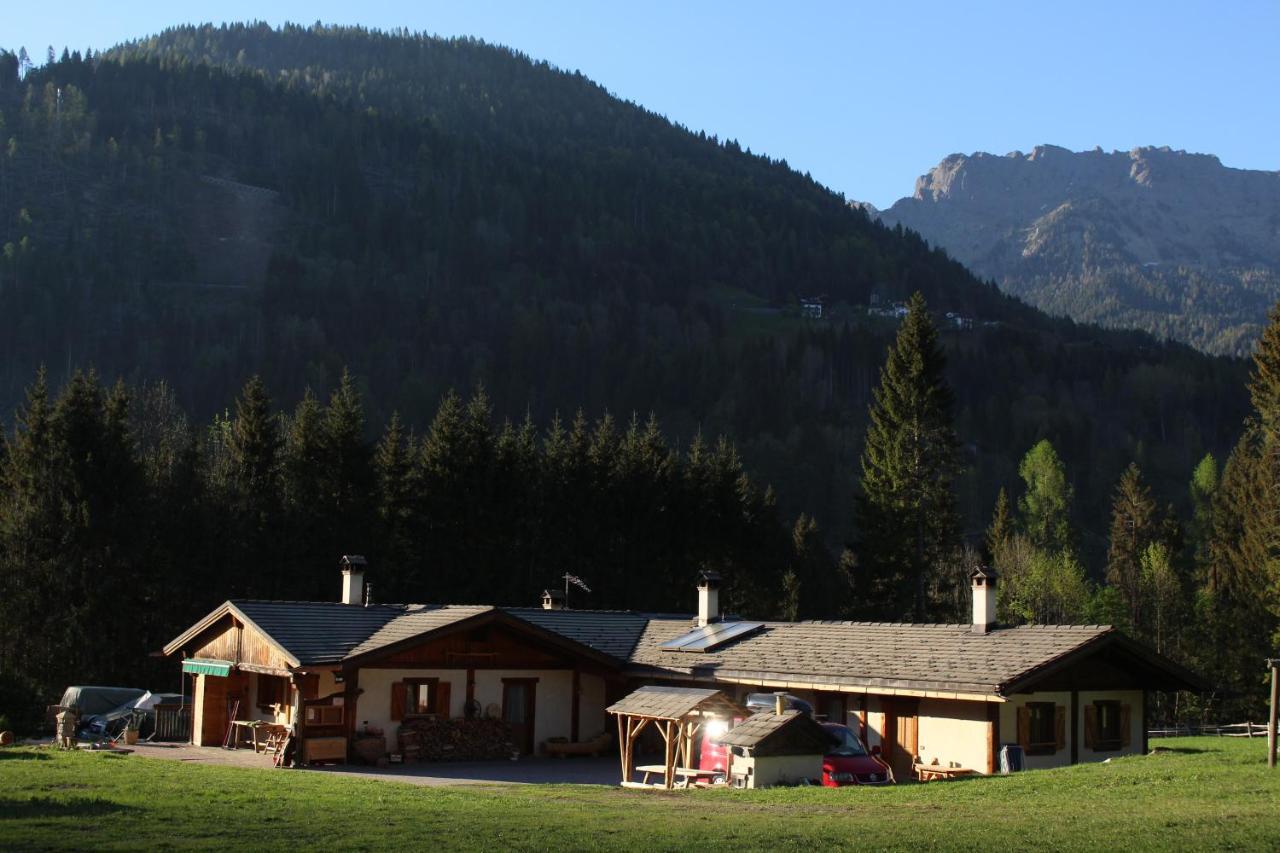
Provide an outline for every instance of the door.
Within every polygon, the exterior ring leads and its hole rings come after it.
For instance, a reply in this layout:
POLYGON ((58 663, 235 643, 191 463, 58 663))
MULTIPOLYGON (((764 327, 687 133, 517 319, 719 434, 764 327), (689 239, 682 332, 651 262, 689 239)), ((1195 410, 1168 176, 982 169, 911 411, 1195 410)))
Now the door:
POLYGON ((503 679, 503 701, 502 718, 511 728, 513 741, 522 754, 532 754, 534 750, 535 700, 536 679, 503 679))
POLYGON ((882 701, 885 717, 884 747, 882 756, 892 769, 896 780, 900 782, 913 778, 912 766, 918 751, 918 700, 895 699, 882 701))

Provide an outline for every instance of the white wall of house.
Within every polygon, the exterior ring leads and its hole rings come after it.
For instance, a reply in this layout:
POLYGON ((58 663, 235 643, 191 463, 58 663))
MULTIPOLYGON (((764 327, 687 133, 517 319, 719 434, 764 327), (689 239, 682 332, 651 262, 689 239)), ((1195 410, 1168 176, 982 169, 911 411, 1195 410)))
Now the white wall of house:
POLYGON ((924 763, 929 764, 936 760, 940 765, 966 767, 985 774, 987 767, 988 720, 986 703, 979 702, 925 698, 920 701, 918 715, 918 753, 924 763))
POLYGON ((541 754, 541 744, 549 737, 571 737, 572 693, 572 671, 565 670, 476 670, 475 697, 486 710, 491 703, 502 707, 503 678, 536 678, 534 736, 535 753, 541 754))
MULTIPOLYGON (((541 743, 551 737, 571 738, 573 674, 571 670, 475 670, 474 696, 485 714, 492 705, 503 707, 503 678, 536 678, 534 734, 535 748, 541 753, 541 743)), ((467 670, 461 669, 385 669, 365 668, 360 671, 359 684, 362 691, 357 703, 356 726, 360 730, 366 724, 384 729, 389 750, 395 750, 399 721, 390 720, 391 684, 409 678, 435 678, 450 683, 450 717, 462 717, 465 710, 467 670)), ((579 736, 584 739, 606 730, 604 679, 583 673, 580 677, 580 703, 579 736)))
POLYGON ((1144 718, 1143 708, 1144 694, 1139 690, 1128 690, 1124 691, 1080 691, 1078 697, 1080 712, 1074 728, 1080 742, 1079 757, 1080 762, 1099 761, 1119 755, 1140 754, 1142 749, 1144 718), (1084 736, 1085 713, 1086 706, 1101 700, 1116 700, 1122 705, 1128 705, 1130 710, 1129 745, 1118 750, 1099 751, 1085 746, 1086 740, 1084 736))
POLYGON ((1018 710, 1030 702, 1051 702, 1057 707, 1065 707, 1068 718, 1065 741, 1062 748, 1049 755, 1025 755, 1023 766, 1027 769, 1041 769, 1069 765, 1071 761, 1071 745, 1075 730, 1070 721, 1070 710, 1071 696, 1070 692, 1041 692, 1037 693, 1016 694, 1000 707, 1000 745, 1017 743, 1018 736, 1017 731, 1018 710))
POLYGON ((1017 710, 1030 702, 1052 702, 1067 709, 1068 721, 1064 747, 1051 755, 1029 755, 1025 757, 1026 769, 1039 769, 1069 765, 1071 761, 1071 746, 1074 739, 1078 744, 1078 758, 1080 762, 1099 761, 1120 755, 1140 753, 1142 748, 1143 720, 1143 692, 1139 690, 1082 691, 1078 693, 1078 714, 1075 720, 1070 720, 1071 694, 1065 691, 1016 694, 1001 707, 1000 726, 1000 741, 1002 745, 1017 742, 1017 710), (1115 700, 1130 706, 1130 722, 1129 745, 1113 751, 1095 751, 1084 746, 1085 706, 1099 700, 1115 700))
POLYGON ((466 685, 467 671, 463 669, 390 669, 364 668, 359 671, 359 687, 361 692, 357 699, 355 725, 357 732, 366 726, 380 728, 384 731, 389 751, 395 751, 398 747, 396 735, 400 722, 391 720, 391 685, 404 679, 419 678, 437 678, 441 683, 450 682, 450 717, 462 716, 466 697, 466 685))

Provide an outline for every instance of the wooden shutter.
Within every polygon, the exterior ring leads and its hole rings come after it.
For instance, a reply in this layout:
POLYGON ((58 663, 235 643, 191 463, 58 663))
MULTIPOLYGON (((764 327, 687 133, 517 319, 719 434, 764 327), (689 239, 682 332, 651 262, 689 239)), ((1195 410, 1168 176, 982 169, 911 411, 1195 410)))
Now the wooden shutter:
POLYGON ((1120 707, 1120 742, 1122 748, 1128 748, 1131 744, 1131 706, 1123 703, 1120 707))
POLYGON ((451 682, 447 681, 440 681, 435 685, 434 712, 442 718, 447 719, 450 717, 450 704, 451 682))
POLYGON ((1097 739, 1097 709, 1095 705, 1091 704, 1085 706, 1084 711, 1084 745, 1086 748, 1093 749, 1097 739))
POLYGON ((1066 745, 1066 707, 1060 705, 1055 707, 1055 751, 1060 751, 1064 749, 1066 745))
POLYGON ((1029 727, 1030 729, 1030 709, 1025 706, 1017 708, 1017 742, 1024 750, 1028 750, 1030 746, 1029 727))
POLYGON ((400 721, 404 719, 407 694, 407 687, 404 682, 398 681, 391 684, 390 711, 390 717, 392 721, 400 721))

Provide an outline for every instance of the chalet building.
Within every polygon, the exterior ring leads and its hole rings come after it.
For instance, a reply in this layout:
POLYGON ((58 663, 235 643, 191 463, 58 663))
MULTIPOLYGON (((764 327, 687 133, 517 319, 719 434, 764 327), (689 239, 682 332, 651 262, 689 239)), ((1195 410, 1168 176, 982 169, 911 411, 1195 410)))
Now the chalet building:
POLYGON ((899 779, 910 776, 912 760, 996 773, 1002 743, 1021 744, 1029 768, 1051 767, 1146 751, 1148 696, 1153 691, 1204 690, 1202 679, 1108 626, 996 626, 995 576, 981 570, 973 574, 973 623, 959 625, 809 621, 789 623, 739 620, 721 615, 717 575, 705 572, 698 582, 698 613, 686 616, 564 609, 554 595, 544 596, 544 607, 364 604, 363 559, 344 557, 342 602, 227 601, 164 647, 193 678, 193 741, 198 745, 221 745, 230 719, 256 719, 296 726, 303 759, 346 757, 353 737, 367 728, 382 729, 388 751, 395 751, 398 725, 423 714, 451 718, 498 717, 509 723, 519 750, 535 755, 549 738, 584 741, 610 730, 606 709, 640 685, 653 684, 716 687, 738 702, 751 692, 786 691, 812 703, 819 717, 848 724, 893 765, 899 779))

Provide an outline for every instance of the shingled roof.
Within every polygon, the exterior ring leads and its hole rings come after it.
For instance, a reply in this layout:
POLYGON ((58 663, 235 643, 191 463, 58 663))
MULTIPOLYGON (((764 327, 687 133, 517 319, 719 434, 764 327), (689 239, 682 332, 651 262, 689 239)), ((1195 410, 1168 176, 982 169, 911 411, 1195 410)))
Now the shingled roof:
POLYGON ((1106 626, 1021 626, 977 634, 965 625, 837 622, 766 623, 764 629, 748 638, 695 656, 661 649, 659 645, 688 630, 687 620, 651 620, 631 659, 632 664, 685 674, 731 680, 791 681, 885 689, 902 689, 986 695, 999 694, 1002 687, 1037 667, 1057 659, 1099 639, 1114 630, 1106 626))
POLYGON ((606 709, 608 713, 619 715, 666 720, 679 720, 696 711, 729 715, 745 713, 745 709, 726 697, 721 691, 715 689, 663 686, 643 686, 606 709))
POLYGON ((723 745, 754 749, 794 724, 805 729, 804 736, 807 740, 812 741, 819 750, 831 745, 832 739, 810 715, 796 710, 789 710, 779 714, 769 710, 755 714, 735 726, 716 740, 723 745))
POLYGON ((403 644, 484 614, 528 624, 536 632, 565 640, 603 662, 613 661, 635 675, 725 681, 785 688, 821 687, 977 698, 1002 696, 1031 684, 1067 661, 1074 661, 1098 648, 1113 647, 1156 674, 1174 689, 1200 689, 1200 679, 1162 656, 1125 638, 1109 626, 1021 626, 974 633, 969 625, 809 621, 764 623, 762 630, 699 653, 663 650, 660 645, 690 630, 691 617, 659 616, 628 611, 551 610, 483 605, 350 605, 326 602, 251 601, 229 601, 165 647, 166 654, 174 654, 190 639, 230 612, 255 625, 298 666, 333 664, 403 644))

